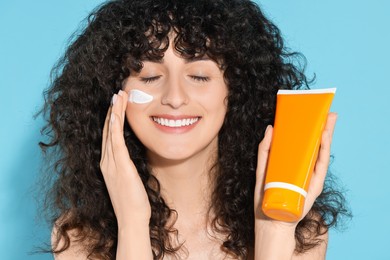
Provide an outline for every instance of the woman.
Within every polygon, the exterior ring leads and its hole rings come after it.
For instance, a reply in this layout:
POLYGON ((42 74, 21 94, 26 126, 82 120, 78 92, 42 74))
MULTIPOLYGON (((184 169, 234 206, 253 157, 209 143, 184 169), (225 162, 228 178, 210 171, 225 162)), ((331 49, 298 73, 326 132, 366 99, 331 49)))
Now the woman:
POLYGON ((257 5, 247 0, 193 1, 142 1, 118 0, 107 2, 93 12, 85 29, 71 45, 58 65, 52 86, 47 93, 46 111, 50 113, 46 130, 54 133, 50 142, 41 144, 44 149, 54 148, 56 176, 48 198, 53 214, 52 246, 56 259, 184 259, 323 259, 325 255, 328 228, 335 224, 339 213, 345 213, 340 194, 323 185, 329 161, 331 139, 337 115, 330 113, 322 138, 321 147, 305 205, 303 219, 295 223, 284 223, 269 219, 262 214, 260 207, 263 181, 272 134, 277 89, 295 89, 308 86, 303 70, 293 64, 298 55, 285 50, 279 31, 263 14, 257 5))

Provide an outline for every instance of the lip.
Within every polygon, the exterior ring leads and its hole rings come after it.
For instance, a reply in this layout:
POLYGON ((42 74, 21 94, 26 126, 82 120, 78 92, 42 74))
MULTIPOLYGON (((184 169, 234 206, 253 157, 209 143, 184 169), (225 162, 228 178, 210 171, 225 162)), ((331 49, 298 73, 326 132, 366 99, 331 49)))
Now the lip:
POLYGON ((188 132, 195 128, 202 118, 201 116, 185 115, 172 115, 165 114, 161 115, 156 115, 150 116, 150 118, 153 123, 156 127, 157 129, 165 133, 174 134, 183 134, 188 132), (162 125, 158 123, 153 119, 155 118, 161 118, 169 120, 173 120, 194 119, 198 119, 197 121, 189 125, 185 125, 181 126, 173 127, 162 125))

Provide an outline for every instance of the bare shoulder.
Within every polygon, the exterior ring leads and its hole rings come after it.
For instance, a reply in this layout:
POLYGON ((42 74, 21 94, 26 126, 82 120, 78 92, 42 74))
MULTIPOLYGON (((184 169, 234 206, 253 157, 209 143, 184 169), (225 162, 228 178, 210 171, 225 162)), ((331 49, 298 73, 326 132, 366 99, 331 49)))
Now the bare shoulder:
POLYGON ((70 231, 66 233, 69 237, 69 241, 64 237, 59 235, 58 230, 58 226, 54 225, 52 232, 51 238, 52 250, 58 252, 53 254, 55 260, 59 260, 76 259, 74 260, 81 259, 87 259, 87 253, 83 244, 78 241, 77 236, 75 231, 70 231))
POLYGON ((64 221, 66 221, 67 216, 63 216, 58 219, 55 223, 52 230, 51 237, 51 243, 53 251, 58 252, 53 254, 55 260, 71 260, 92 259, 88 256, 89 254, 87 249, 93 240, 90 236, 86 239, 79 235, 81 234, 79 230, 75 229, 67 231, 65 236, 60 234, 59 230, 64 221))
MULTIPOLYGON (((318 238, 322 240, 321 244, 320 244, 314 248, 304 253, 296 253, 292 256, 291 260, 321 260, 325 259, 327 249, 328 239, 328 233, 326 233, 322 235, 318 237, 318 238)), ((247 260, 255 260, 254 256, 254 252, 253 248, 249 248, 248 251, 248 255, 247 260)))
POLYGON ((317 246, 311 249, 304 253, 296 254, 293 255, 292 260, 320 260, 325 259, 326 255, 327 248, 328 242, 328 232, 327 232, 317 237, 323 241, 317 246))

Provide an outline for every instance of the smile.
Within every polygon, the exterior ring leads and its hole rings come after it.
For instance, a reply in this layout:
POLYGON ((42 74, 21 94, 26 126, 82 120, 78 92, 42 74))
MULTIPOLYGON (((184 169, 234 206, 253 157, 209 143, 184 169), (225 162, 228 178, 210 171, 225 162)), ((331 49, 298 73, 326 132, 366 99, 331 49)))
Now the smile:
POLYGON ((177 119, 178 120, 164 118, 156 117, 152 117, 153 121, 160 125, 168 127, 176 128, 180 127, 189 126, 194 124, 199 121, 200 118, 198 117, 191 118, 177 119))

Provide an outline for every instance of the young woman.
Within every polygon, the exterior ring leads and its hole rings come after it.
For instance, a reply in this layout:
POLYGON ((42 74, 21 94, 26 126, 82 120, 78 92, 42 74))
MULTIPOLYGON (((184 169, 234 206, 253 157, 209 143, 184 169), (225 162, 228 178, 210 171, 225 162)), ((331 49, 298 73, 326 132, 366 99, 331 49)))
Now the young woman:
POLYGON ((87 26, 70 46, 56 68, 52 85, 46 94, 45 111, 50 114, 45 130, 52 134, 49 142, 40 144, 45 149, 51 150, 56 161, 54 182, 47 198, 51 210, 53 223, 52 248, 56 259, 299 259, 324 259, 326 250, 328 228, 335 224, 340 213, 345 213, 342 196, 330 187, 323 188, 329 162, 331 139, 337 115, 330 112, 322 138, 320 151, 306 201, 302 220, 294 223, 277 222, 263 215, 261 209, 262 188, 271 140, 276 98, 278 89, 295 89, 307 87, 308 83, 302 69, 293 62, 299 55, 285 50, 279 31, 264 15, 257 5, 247 0, 186 1, 156 0, 114 0, 103 4, 90 15, 87 26))

